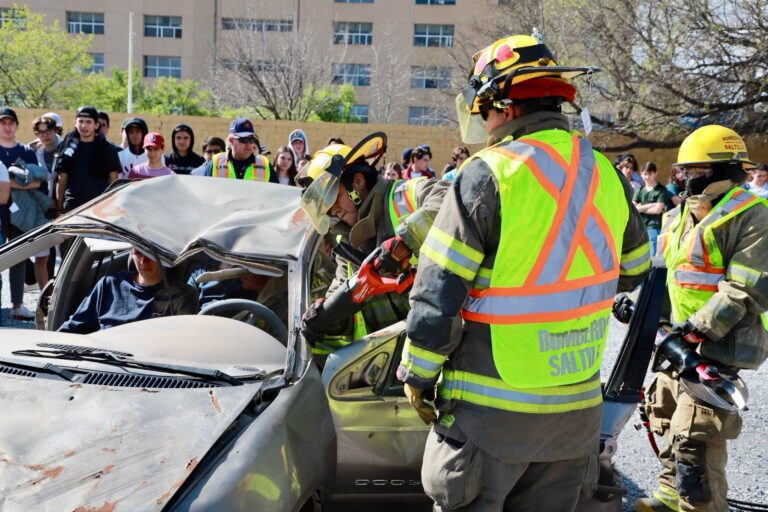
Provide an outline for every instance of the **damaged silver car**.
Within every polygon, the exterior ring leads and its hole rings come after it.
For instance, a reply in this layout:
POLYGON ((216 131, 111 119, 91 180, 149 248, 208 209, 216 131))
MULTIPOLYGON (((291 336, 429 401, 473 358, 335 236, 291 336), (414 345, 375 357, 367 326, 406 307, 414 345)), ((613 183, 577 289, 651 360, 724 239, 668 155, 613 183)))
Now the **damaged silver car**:
MULTIPOLYGON (((402 341, 402 324, 372 335, 327 366, 322 377, 299 333, 300 316, 308 303, 318 240, 299 207, 300 189, 272 184, 189 176, 171 176, 119 185, 90 203, 0 248, 0 269, 5 269, 45 249, 66 241, 72 244, 56 277, 41 294, 36 330, 0 329, 0 511, 57 510, 211 510, 307 511, 328 509, 331 504, 385 502, 427 503, 418 478, 426 429, 408 405, 394 377, 393 355, 402 341), (86 334, 56 333, 101 277, 127 270, 131 245, 161 261, 166 275, 183 281, 199 270, 224 268, 268 274, 287 295, 287 310, 279 314, 257 302, 240 298, 220 301, 224 307, 204 307, 199 314, 152 318, 86 334)), ((220 269, 206 272, 224 280, 220 269)))

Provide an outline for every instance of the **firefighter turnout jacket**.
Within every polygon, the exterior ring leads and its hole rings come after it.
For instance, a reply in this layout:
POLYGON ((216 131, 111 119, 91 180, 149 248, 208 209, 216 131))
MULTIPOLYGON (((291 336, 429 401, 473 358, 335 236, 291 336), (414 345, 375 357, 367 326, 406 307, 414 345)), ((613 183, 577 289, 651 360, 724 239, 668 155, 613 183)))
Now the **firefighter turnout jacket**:
POLYGON ((436 430, 456 424, 474 444, 505 462, 554 461, 591 455, 597 446, 601 411, 600 366, 614 293, 635 288, 651 265, 646 227, 632 205, 630 187, 604 156, 594 150, 586 139, 569 133, 564 115, 547 112, 515 119, 500 142, 475 154, 462 168, 444 202, 422 248, 408 322, 408 335, 397 376, 420 389, 437 385, 437 405, 442 414, 436 430), (461 335, 457 326, 459 312, 464 321, 461 335))
POLYGON ((764 313, 768 306, 768 202, 739 187, 732 187, 698 222, 685 202, 664 215, 658 251, 664 257, 668 270, 668 287, 672 311, 671 321, 678 323, 688 320, 709 338, 700 347, 701 355, 736 368, 757 369, 768 356, 768 324, 764 313))
MULTIPOLYGON (((362 257, 369 254, 384 241, 398 234, 416 256, 430 228, 449 184, 435 179, 417 178, 410 180, 379 180, 359 207, 359 221, 341 236, 340 245, 345 244, 351 247, 362 257)), ((327 354, 371 332, 386 327, 406 318, 409 308, 407 295, 391 293, 372 297, 364 304, 361 312, 332 332, 313 348, 313 353, 318 355, 327 354)), ((357 271, 358 265, 351 261, 340 251, 334 251, 337 266, 335 278, 329 287, 325 297, 330 296, 357 271)))

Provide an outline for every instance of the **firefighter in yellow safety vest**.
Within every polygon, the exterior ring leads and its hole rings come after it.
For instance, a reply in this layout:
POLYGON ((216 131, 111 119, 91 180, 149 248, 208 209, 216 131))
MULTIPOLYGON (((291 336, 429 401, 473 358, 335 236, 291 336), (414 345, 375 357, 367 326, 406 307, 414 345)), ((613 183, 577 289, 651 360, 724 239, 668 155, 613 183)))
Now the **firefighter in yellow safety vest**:
POLYGON ((610 163, 581 135, 571 132, 559 105, 574 99, 575 88, 568 80, 595 69, 558 66, 548 47, 532 36, 519 35, 502 38, 476 54, 467 85, 455 100, 464 142, 476 143, 489 139, 487 147, 469 158, 460 169, 422 246, 407 324, 408 335, 398 372, 411 403, 426 422, 435 421, 426 443, 421 480, 437 511, 468 511, 535 510, 565 512, 574 510, 583 487, 588 494, 596 484, 602 396, 599 373, 615 292, 634 288, 648 271, 650 260, 647 230, 631 202, 631 188, 610 163), (423 396, 436 387, 437 416, 423 396), (463 318, 463 329, 454 328, 463 318))
MULTIPOLYGON (((734 130, 710 124, 696 130, 684 140, 679 150, 677 165, 684 169, 686 186, 684 202, 664 216, 658 249, 668 268, 667 285, 671 308, 670 319, 685 341, 694 344, 701 355, 732 369, 757 369, 768 356, 768 334, 765 313, 768 301, 768 202, 740 187, 752 165, 742 138, 734 130)), ((661 371, 649 389, 646 409, 652 430, 665 438, 666 444, 659 456, 663 466, 654 494, 635 503, 635 509, 642 512, 687 511, 716 512, 728 510, 726 472, 727 440, 736 438, 742 428, 739 414, 707 406, 693 398, 679 383, 670 371, 661 371)))
MULTIPOLYGON (((330 295, 357 271, 358 263, 379 246, 384 252, 374 264, 382 273, 393 273, 401 269, 418 251, 431 225, 448 184, 435 179, 389 180, 379 178, 375 165, 386 150, 386 134, 378 132, 365 137, 353 148, 340 144, 331 145, 315 153, 308 166, 307 176, 313 180, 302 195, 301 206, 318 231, 336 244, 333 253, 337 266, 336 275, 325 296, 330 295)), ((340 318, 332 329, 321 332, 314 326, 327 323, 317 315, 323 315, 315 302, 304 315, 303 333, 312 346, 315 356, 324 356, 372 332, 405 319, 409 308, 407 296, 393 293, 370 297, 357 315, 340 318)))

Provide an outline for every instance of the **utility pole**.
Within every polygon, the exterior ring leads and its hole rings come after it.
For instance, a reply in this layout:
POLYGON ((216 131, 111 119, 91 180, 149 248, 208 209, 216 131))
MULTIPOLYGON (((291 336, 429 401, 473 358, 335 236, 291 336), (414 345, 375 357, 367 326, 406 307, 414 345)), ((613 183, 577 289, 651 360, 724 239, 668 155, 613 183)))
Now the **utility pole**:
POLYGON ((129 13, 129 31, 128 54, 128 80, 127 103, 126 109, 127 113, 131 113, 133 105, 133 75, 132 71, 133 65, 133 58, 134 28, 134 14, 131 10, 129 13))

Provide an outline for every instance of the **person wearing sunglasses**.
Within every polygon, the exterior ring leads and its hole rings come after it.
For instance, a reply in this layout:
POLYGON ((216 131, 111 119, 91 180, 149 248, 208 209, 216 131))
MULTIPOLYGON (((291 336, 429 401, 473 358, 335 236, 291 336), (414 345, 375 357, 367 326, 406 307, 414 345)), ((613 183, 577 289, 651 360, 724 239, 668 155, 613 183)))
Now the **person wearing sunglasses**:
POLYGON ((224 140, 218 137, 213 136, 207 138, 203 141, 202 148, 202 152, 205 162, 209 162, 215 154, 219 153, 224 152, 226 148, 226 144, 224 140))
POLYGON ((516 35, 502 38, 475 54, 466 85, 456 99, 463 143, 490 145, 473 156, 457 175, 420 250, 419 267, 411 294, 406 338, 397 375, 412 406, 425 422, 433 424, 425 445, 421 478, 425 492, 434 500, 435 510, 500 512, 504 510, 574 511, 581 494, 589 495, 596 487, 602 396, 599 370, 616 289, 630 290, 640 283, 650 264, 647 232, 632 204, 629 189, 607 158, 593 149, 587 139, 571 132, 560 104, 574 101, 576 90, 570 79, 596 71, 592 68, 559 66, 547 46, 534 36, 516 35), (423 397, 436 396, 434 409, 423 397))
POLYGON ((209 161, 194 170, 191 174, 233 179, 262 181, 277 183, 277 175, 271 171, 270 161, 264 156, 260 154, 260 144, 250 120, 243 118, 237 118, 231 122, 227 139, 229 150, 213 155, 209 161))

